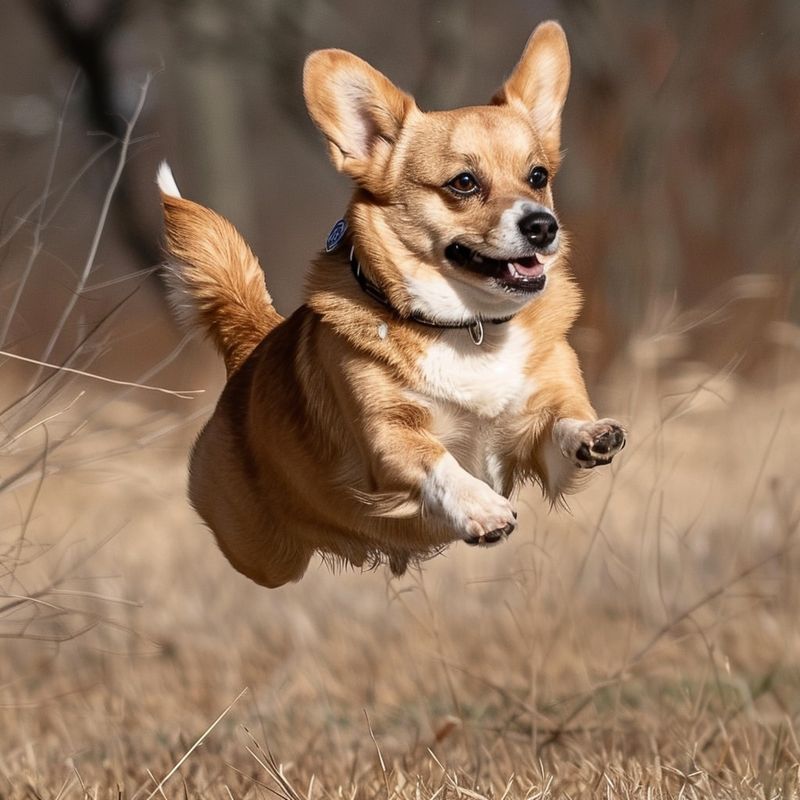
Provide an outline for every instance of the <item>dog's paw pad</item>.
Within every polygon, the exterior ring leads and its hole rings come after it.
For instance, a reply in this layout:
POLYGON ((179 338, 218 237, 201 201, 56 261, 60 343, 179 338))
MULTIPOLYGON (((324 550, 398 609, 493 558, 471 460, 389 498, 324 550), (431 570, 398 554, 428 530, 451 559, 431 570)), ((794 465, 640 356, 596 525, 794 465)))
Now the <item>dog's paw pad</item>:
POLYGON ((594 454, 605 454, 614 453, 620 450, 624 444, 625 440, 625 435, 623 429, 619 426, 615 424, 599 434, 592 443, 591 449, 594 454))
POLYGON ((575 461, 577 466, 586 469, 609 464, 615 455, 623 449, 626 443, 626 434, 624 429, 617 421, 610 419, 604 419, 596 422, 586 423, 580 431, 580 443, 575 452, 575 461))

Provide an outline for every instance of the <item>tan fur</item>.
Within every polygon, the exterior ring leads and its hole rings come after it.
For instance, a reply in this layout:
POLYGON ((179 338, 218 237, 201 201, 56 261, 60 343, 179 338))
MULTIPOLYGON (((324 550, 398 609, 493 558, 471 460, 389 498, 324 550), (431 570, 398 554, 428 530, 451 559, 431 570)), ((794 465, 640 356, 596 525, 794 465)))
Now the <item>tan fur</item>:
POLYGON ((314 261, 308 278, 305 304, 283 322, 271 305, 257 261, 231 225, 203 207, 162 192, 173 283, 193 307, 198 326, 210 332, 226 361, 230 377, 213 415, 195 445, 190 466, 190 498, 234 566, 254 580, 271 588, 302 577, 315 551, 358 567, 387 560, 395 574, 460 538, 489 543, 513 529, 515 514, 508 498, 526 480, 538 481, 554 500, 571 487, 580 468, 606 462, 622 447, 622 439, 606 452, 600 446, 619 424, 597 420, 566 335, 579 310, 580 295, 567 270, 565 237, 548 260, 545 290, 525 297, 490 288, 484 276, 455 266, 443 254, 456 235, 465 246, 501 259, 512 231, 508 215, 524 200, 552 209, 551 188, 533 190, 525 181, 533 163, 555 173, 559 159, 559 122, 570 66, 562 30, 548 22, 534 32, 521 61, 490 106, 426 114, 376 70, 348 52, 323 50, 308 57, 303 88, 311 116, 327 138, 333 164, 354 178, 358 185, 346 215, 349 226, 347 245, 314 261), (478 348, 465 330, 428 327, 406 318, 414 312, 447 323, 515 315, 505 324, 485 323, 485 341, 478 348), (387 294, 394 311, 366 296, 352 276, 347 255, 352 245, 366 275, 387 294), (486 183, 481 200, 456 198, 445 184, 468 167, 486 183))
POLYGON ((194 202, 162 193, 165 223, 165 244, 171 260, 167 273, 174 305, 179 315, 209 333, 224 359, 229 375, 233 372, 259 343, 282 319, 273 307, 259 262, 238 232, 228 221, 214 212, 194 202))

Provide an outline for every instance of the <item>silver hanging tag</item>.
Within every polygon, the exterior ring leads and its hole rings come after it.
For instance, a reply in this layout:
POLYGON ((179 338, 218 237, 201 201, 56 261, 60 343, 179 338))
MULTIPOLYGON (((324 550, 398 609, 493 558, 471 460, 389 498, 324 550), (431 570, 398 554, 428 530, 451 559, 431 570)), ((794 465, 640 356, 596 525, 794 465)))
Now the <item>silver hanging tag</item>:
POLYGON ((476 319, 468 328, 471 339, 476 346, 480 346, 484 339, 484 329, 482 321, 480 319, 476 319))

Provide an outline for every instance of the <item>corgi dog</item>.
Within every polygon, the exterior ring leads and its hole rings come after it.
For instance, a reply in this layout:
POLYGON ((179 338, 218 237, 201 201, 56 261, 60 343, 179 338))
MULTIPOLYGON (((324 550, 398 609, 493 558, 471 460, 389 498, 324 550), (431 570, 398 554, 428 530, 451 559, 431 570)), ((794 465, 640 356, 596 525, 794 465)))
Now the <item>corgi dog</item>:
POLYGON ((159 172, 171 293, 176 310, 211 337, 226 364, 228 379, 215 410, 192 449, 189 484, 190 500, 235 568, 267 588, 301 579, 314 553, 358 567, 387 562, 394 574, 460 540, 479 546, 501 542, 516 529, 515 492, 526 482, 538 482, 552 502, 572 488, 581 472, 608 463, 624 447, 626 434, 619 421, 598 418, 587 395, 577 358, 565 338, 579 311, 580 295, 567 267, 567 239, 553 206, 552 184, 560 162, 560 122, 571 70, 563 28, 551 20, 536 27, 515 69, 488 105, 427 113, 376 69, 349 52, 332 49, 313 52, 305 62, 303 88, 309 114, 325 138, 333 165, 356 184, 349 207, 309 272, 304 304, 285 320, 273 307, 260 264, 233 225, 212 211, 181 196, 166 163, 159 172))

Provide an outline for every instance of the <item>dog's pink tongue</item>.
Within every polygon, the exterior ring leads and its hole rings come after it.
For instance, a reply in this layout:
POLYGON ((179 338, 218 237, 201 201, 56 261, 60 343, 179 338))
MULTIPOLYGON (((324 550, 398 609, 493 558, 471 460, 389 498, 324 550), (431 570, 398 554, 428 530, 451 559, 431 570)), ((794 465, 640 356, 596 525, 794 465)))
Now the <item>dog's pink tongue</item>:
POLYGON ((513 262, 509 262, 509 267, 511 271, 526 277, 536 277, 544 273, 544 265, 540 263, 534 255, 534 257, 523 259, 513 262))

